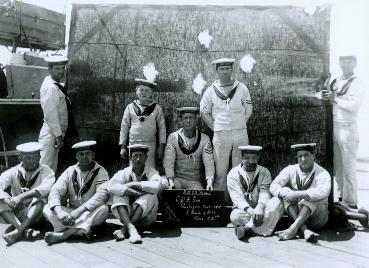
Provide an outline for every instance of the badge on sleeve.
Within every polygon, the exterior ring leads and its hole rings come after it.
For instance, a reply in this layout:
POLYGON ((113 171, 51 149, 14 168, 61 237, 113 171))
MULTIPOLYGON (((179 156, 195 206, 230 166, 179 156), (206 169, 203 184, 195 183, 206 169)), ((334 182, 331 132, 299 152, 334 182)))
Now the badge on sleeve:
POLYGON ((204 150, 205 150, 205 153, 210 154, 214 153, 213 152, 213 149, 211 144, 212 143, 208 142, 207 143, 204 150))

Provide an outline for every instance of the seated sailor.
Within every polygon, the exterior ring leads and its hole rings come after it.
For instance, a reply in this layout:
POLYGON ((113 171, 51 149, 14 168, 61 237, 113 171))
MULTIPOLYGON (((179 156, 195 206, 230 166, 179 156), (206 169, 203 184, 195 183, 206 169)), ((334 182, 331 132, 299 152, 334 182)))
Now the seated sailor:
POLYGON ((317 229, 322 227, 328 222, 328 198, 331 188, 331 178, 329 173, 322 167, 315 162, 315 154, 314 149, 316 145, 314 142, 309 144, 298 144, 290 146, 296 153, 298 164, 290 165, 283 169, 280 173, 274 180, 271 185, 270 190, 273 195, 278 197, 282 200, 286 212, 294 221, 288 229, 278 232, 279 240, 287 240, 295 238, 299 232, 309 242, 316 242, 318 234, 309 229, 317 229))
POLYGON ((183 107, 178 109, 180 115, 180 119, 182 124, 182 128, 174 132, 169 135, 164 156, 164 165, 165 171, 169 184, 169 189, 175 188, 178 189, 204 189, 202 182, 204 175, 206 180, 206 190, 212 190, 215 170, 213 154, 213 149, 209 137, 205 134, 200 132, 196 127, 199 111, 198 107, 183 107), (203 167, 205 167, 205 174, 203 174, 203 167))
POLYGON ((269 189, 271 182, 271 176, 269 171, 265 167, 258 165, 262 148, 261 146, 246 145, 238 147, 242 154, 242 162, 238 165, 230 170, 227 177, 227 184, 229 193, 234 206, 230 218, 235 227, 236 235, 238 239, 243 239, 248 235, 257 234, 267 236, 272 234, 276 225, 284 212, 282 204, 278 198, 272 198, 269 189))
POLYGON ((145 163, 148 156, 148 146, 140 144, 136 144, 128 146, 131 165, 117 172, 108 183, 108 193, 112 196, 112 212, 116 218, 120 220, 123 226, 120 230, 117 230, 113 233, 117 241, 124 240, 128 231, 129 237, 129 242, 134 243, 142 243, 141 237, 137 231, 136 226, 147 226, 152 224, 156 221, 158 206, 158 200, 157 195, 162 187, 161 182, 161 178, 156 170, 145 163))
POLYGON ((67 168, 58 179, 52 188, 50 192, 48 203, 44 208, 44 215, 50 221, 54 228, 54 232, 47 232, 45 235, 45 241, 49 244, 57 243, 65 240, 74 235, 86 235, 88 238, 91 233, 91 227, 99 225, 104 222, 108 215, 108 206, 105 204, 108 198, 107 187, 107 182, 109 178, 107 171, 94 160, 96 141, 83 141, 73 145, 71 149, 75 150, 78 163, 67 168), (69 206, 65 205, 62 200, 68 200, 69 206))
POLYGON ((55 176, 53 171, 47 166, 40 163, 40 152, 42 145, 36 142, 28 142, 30 143, 19 144, 16 148, 19 153, 20 164, 4 172, 0 176, 0 219, 10 224, 3 236, 8 245, 10 245, 24 238, 28 239, 32 237, 33 229, 28 227, 41 219, 43 207, 47 202, 47 197, 51 188, 55 181, 55 176), (10 196, 5 190, 10 187, 10 196))

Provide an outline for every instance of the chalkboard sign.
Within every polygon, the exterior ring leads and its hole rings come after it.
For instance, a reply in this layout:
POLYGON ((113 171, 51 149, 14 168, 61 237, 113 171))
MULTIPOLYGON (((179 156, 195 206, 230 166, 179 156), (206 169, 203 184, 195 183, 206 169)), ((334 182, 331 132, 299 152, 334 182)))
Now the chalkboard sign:
POLYGON ((208 227, 225 226, 224 191, 192 190, 165 190, 162 192, 163 216, 163 220, 166 224, 190 227, 208 227))

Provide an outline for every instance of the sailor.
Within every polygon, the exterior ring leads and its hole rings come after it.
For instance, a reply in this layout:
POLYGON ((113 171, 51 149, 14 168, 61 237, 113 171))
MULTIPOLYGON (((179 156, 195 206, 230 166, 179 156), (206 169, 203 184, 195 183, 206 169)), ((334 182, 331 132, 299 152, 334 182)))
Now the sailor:
POLYGON ((65 77, 65 70, 68 58, 58 55, 54 55, 45 58, 45 60, 48 64, 49 75, 44 80, 40 89, 40 99, 44 117, 43 124, 39 136, 39 141, 42 145, 41 158, 41 163, 47 165, 56 172, 58 163, 58 151, 62 148, 67 131, 72 136, 76 135, 76 130, 74 125, 74 121, 71 110, 70 103, 64 83, 62 82, 65 77))
POLYGON ((158 206, 158 200, 157 195, 162 188, 161 181, 162 179, 156 170, 145 164, 149 148, 146 145, 138 144, 128 146, 131 165, 122 170, 118 171, 109 182, 108 187, 109 194, 112 195, 112 204, 111 209, 115 217, 121 221, 123 225, 121 229, 114 232, 117 241, 124 240, 129 233, 129 242, 134 244, 142 242, 140 234, 137 231, 136 226, 147 226, 152 224, 156 221, 158 206))
POLYGON ((0 219, 11 225, 5 232, 3 236, 9 246, 23 238, 30 239, 34 230, 28 227, 36 223, 41 219, 43 207, 47 202, 47 197, 51 188, 55 181, 55 176, 53 171, 47 166, 39 163, 40 159, 40 151, 42 147, 40 143, 34 142, 17 145, 16 149, 19 153, 20 164, 11 168, 0 175, 0 219), (10 196, 5 190, 10 186, 10 196))
POLYGON ((72 148, 75 152, 78 163, 67 168, 58 179, 50 192, 48 203, 45 207, 43 212, 45 216, 53 225, 54 231, 45 233, 45 240, 49 245, 63 241, 74 235, 85 235, 87 238, 91 236, 91 227, 99 225, 104 222, 107 217, 109 209, 106 204, 108 197, 107 188, 107 182, 109 178, 107 171, 94 160, 96 141, 83 141, 73 145, 72 148), (63 203, 64 199, 68 201, 69 206, 63 203))
POLYGON ((246 124, 252 112, 252 105, 249 91, 245 85, 232 77, 234 63, 236 59, 222 58, 212 62, 215 66, 216 71, 219 79, 214 82, 205 92, 200 103, 200 110, 202 118, 207 125, 214 131, 213 143, 214 149, 214 155, 216 171, 216 178, 214 184, 215 190, 224 190, 226 194, 226 200, 229 200, 226 178, 230 167, 235 167, 241 163, 241 153, 238 147, 242 145, 247 145, 249 142, 246 124))
POLYGON ((196 127, 198 118, 199 109, 196 107, 182 107, 178 109, 180 120, 182 124, 182 128, 170 134, 168 137, 167 143, 164 155, 164 162, 165 173, 169 183, 169 189, 175 188, 178 189, 204 189, 202 181, 206 180, 206 190, 212 190, 215 170, 213 155, 213 149, 209 137, 205 134, 200 132, 196 127), (203 174, 203 167, 205 167, 205 174, 203 174))
POLYGON ((322 167, 315 162, 315 143, 297 144, 290 146, 296 153, 298 164, 290 165, 283 169, 273 181, 270 187, 270 192, 275 196, 279 197, 282 201, 286 212, 294 221, 288 229, 278 232, 279 240, 285 240, 294 239, 299 232, 308 242, 316 242, 319 235, 311 230, 322 228, 328 222, 328 198, 331 188, 331 178, 328 172, 322 167))
POLYGON ((243 239, 248 235, 257 234, 267 236, 272 234, 276 225, 283 214, 284 210, 281 201, 275 197, 271 198, 269 190, 271 182, 271 175, 267 168, 258 165, 262 148, 261 146, 246 145, 238 147, 242 154, 242 163, 231 169, 227 177, 227 183, 228 189, 233 205, 233 209, 230 218, 235 228, 236 235, 238 239, 243 239))
POLYGON ((323 97, 331 102, 333 106, 334 162, 335 177, 338 187, 338 193, 339 201, 343 201, 344 203, 352 208, 357 209, 357 189, 356 166, 356 161, 359 142, 359 135, 357 123, 358 112, 364 98, 365 92, 364 87, 360 79, 354 72, 357 62, 355 56, 340 56, 339 63, 342 71, 342 75, 333 80, 323 97))
POLYGON ((153 88, 155 88, 157 84, 153 82, 143 79, 135 79, 136 87, 136 92, 138 99, 127 105, 122 118, 119 141, 121 148, 120 154, 123 159, 127 159, 128 155, 127 148, 127 143, 130 145, 138 143, 149 146, 147 162, 148 167, 156 168, 156 159, 161 161, 163 157, 166 140, 166 128, 162 109, 159 104, 158 104, 152 100, 153 88), (159 142, 158 150, 156 145, 157 139, 159 142))

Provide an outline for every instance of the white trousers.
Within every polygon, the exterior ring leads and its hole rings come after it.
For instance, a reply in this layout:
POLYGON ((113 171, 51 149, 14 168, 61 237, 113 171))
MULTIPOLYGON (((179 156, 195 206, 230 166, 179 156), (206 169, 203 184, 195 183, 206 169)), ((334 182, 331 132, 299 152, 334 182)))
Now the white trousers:
MULTIPOLYGON (((109 211, 108 206, 104 204, 91 211, 85 211, 75 222, 75 226, 67 226, 63 225, 61 221, 57 217, 55 213, 50 209, 49 205, 45 205, 44 210, 43 208, 43 213, 46 219, 48 219, 54 228, 54 232, 61 232, 71 228, 75 228, 80 230, 79 234, 85 234, 91 231, 91 227, 99 225, 103 223, 106 219, 108 215, 109 211)), ((73 208, 61 206, 62 210, 69 213, 75 209, 73 208)))
POLYGON ((249 144, 247 129, 243 129, 222 131, 218 131, 214 132, 213 142, 214 152, 214 156, 216 172, 216 178, 214 182, 214 190, 223 190, 225 193, 225 199, 228 203, 230 200, 227 187, 227 176, 231 163, 231 167, 234 167, 241 163, 242 159, 241 151, 237 148, 240 146, 249 144))
POLYGON ((120 220, 120 219, 117 207, 122 206, 126 206, 127 210, 130 217, 132 216, 136 207, 139 206, 143 209, 142 217, 134 226, 148 226, 156 222, 158 207, 159 206, 158 199, 156 194, 146 194, 139 197, 132 203, 127 195, 122 196, 118 196, 112 195, 112 204, 111 209, 113 214, 116 218, 120 220))
POLYGON ((55 148, 56 141, 56 137, 47 129, 43 127, 42 126, 39 137, 39 142, 42 146, 40 163, 46 165, 51 168, 54 172, 56 172, 58 163, 58 155, 59 149, 55 148))
POLYGON ((253 231, 255 233, 259 235, 268 236, 272 234, 278 222, 282 216, 284 212, 284 208, 281 200, 277 197, 273 197, 267 202, 264 213, 264 217, 262 225, 256 227, 253 222, 252 216, 246 212, 240 209, 234 208, 230 216, 230 220, 234 226, 241 226, 239 225, 250 227, 253 231))
POLYGON ((343 202, 349 205, 357 205, 357 189, 356 166, 356 162, 357 154, 359 143, 359 135, 357 125, 355 122, 351 123, 344 123, 334 122, 334 165, 335 177, 338 187, 338 196, 342 198, 343 202))

